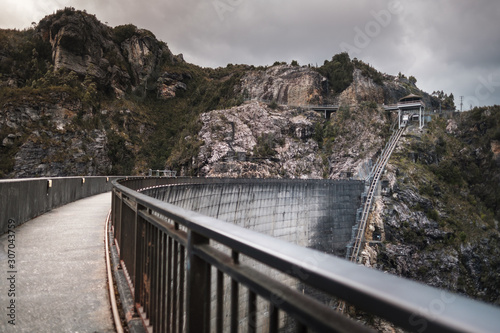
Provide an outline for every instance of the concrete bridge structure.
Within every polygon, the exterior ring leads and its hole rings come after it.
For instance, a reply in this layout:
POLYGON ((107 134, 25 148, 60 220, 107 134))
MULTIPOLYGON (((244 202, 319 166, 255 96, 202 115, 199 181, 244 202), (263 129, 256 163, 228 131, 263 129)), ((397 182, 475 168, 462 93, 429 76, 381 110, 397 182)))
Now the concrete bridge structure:
POLYGON ((325 252, 342 255, 351 233, 364 184, 358 181, 298 180, 261 180, 141 177, 117 180, 106 177, 68 178, 0 181, 1 229, 6 233, 1 238, 0 304, 5 313, 0 320, 0 332, 110 332, 115 330, 111 321, 112 314, 106 301, 110 294, 105 287, 105 235, 111 236, 110 253, 114 263, 113 270, 122 298, 124 321, 129 323, 132 331, 165 332, 280 332, 284 331, 347 332, 370 332, 369 328, 349 319, 335 310, 338 298, 411 331, 422 332, 496 332, 500 324, 500 312, 498 308, 360 266, 325 252), (8 323, 8 308, 12 299, 16 305, 16 327, 8 323), (15 297, 8 293, 11 284, 7 277, 15 274, 15 297), (109 228, 105 230, 106 214, 110 208, 109 228))

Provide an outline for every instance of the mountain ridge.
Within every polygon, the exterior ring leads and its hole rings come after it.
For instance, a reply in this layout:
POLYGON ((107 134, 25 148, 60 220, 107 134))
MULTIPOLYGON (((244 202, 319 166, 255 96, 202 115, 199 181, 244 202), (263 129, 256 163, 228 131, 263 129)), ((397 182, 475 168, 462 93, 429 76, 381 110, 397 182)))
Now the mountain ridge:
MULTIPOLYGON (((192 130, 201 128, 198 117, 201 113, 241 105, 246 99, 266 99, 281 104, 339 103, 357 106, 364 102, 392 103, 409 92, 420 92, 430 104, 438 103, 433 97, 419 90, 403 76, 395 77, 381 74, 370 66, 345 54, 336 55, 319 68, 300 66, 295 62, 289 65, 278 62, 269 67, 257 67, 249 65, 229 65, 224 68, 202 68, 184 61, 182 55, 173 55, 166 43, 157 40, 153 33, 130 24, 112 28, 102 23, 93 15, 69 7, 43 18, 34 28, 23 31, 2 30, 1 38, 5 47, 0 48, 1 94, 4 108, 11 103, 12 111, 4 110, 2 131, 4 166, 0 166, 3 177, 19 177, 114 173, 143 174, 149 169, 174 168, 186 174, 193 174, 198 171, 190 169, 190 158, 198 153, 183 147, 182 137, 197 135, 192 130), (24 154, 22 150, 33 151, 29 147, 37 140, 32 134, 8 124, 24 123, 16 116, 8 116, 16 112, 25 113, 21 118, 29 119, 34 110, 58 131, 79 129, 94 124, 105 134, 100 140, 107 156, 75 170, 71 165, 51 169, 52 151, 50 142, 45 143, 46 148, 36 154, 24 154), (49 101, 51 94, 63 94, 76 102, 67 106, 56 103, 37 111, 38 106, 22 102, 35 99, 49 101), (65 121, 47 110, 64 109, 65 121), (19 166, 21 160, 32 165, 19 166), (127 118, 133 119, 136 124, 132 125, 127 118), (119 166, 120 159, 126 167, 119 166)), ((87 155, 83 144, 66 144, 64 150, 92 157, 96 152, 90 149, 87 155)), ((59 156, 59 160, 74 161, 73 156, 59 156)), ((89 147, 95 143, 91 138, 89 147)))

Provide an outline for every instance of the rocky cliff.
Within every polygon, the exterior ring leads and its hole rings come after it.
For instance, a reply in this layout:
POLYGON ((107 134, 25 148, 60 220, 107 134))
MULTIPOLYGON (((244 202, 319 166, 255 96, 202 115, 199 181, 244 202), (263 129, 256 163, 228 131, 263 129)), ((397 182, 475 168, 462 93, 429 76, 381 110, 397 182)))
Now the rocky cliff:
POLYGON ((286 107, 278 107, 272 108, 264 103, 253 101, 237 107, 225 110, 212 111, 201 115, 202 127, 197 137, 204 142, 195 161, 202 176, 264 178, 282 177, 289 178, 322 178, 325 172, 325 164, 320 156, 318 144, 313 138, 315 125, 321 121, 321 116, 313 111, 302 112, 286 107))
MULTIPOLYGON (((374 80, 369 77, 364 76, 360 69, 355 68, 353 71, 353 82, 338 96, 336 104, 347 105, 355 105, 361 102, 370 102, 379 104, 383 104, 385 99, 384 96, 384 86, 375 83, 374 80)), ((387 89, 388 91, 392 91, 392 89, 387 89)))
POLYGON ((500 282, 498 272, 500 268, 500 235, 498 225, 500 218, 500 166, 496 151, 500 121, 498 107, 481 109, 446 120, 437 118, 423 132, 412 127, 408 130, 388 166, 386 175, 387 185, 377 202, 366 237, 372 241, 363 254, 365 264, 399 275, 500 305, 500 282))
MULTIPOLYGON (((217 156, 236 151, 225 138, 208 140, 225 135, 216 131, 230 125, 223 122, 215 126, 211 115, 221 113, 235 116, 235 136, 252 131, 253 138, 240 148, 251 160, 255 174, 237 171, 230 175, 339 178, 343 175, 355 173, 376 155, 385 138, 390 121, 380 105, 415 90, 414 86, 395 78, 384 76, 359 60, 350 60, 347 54, 336 55, 319 68, 278 63, 269 67, 260 68, 244 65, 229 65, 225 68, 205 69, 184 62, 182 55, 174 56, 165 43, 157 40, 153 33, 130 24, 112 28, 98 21, 95 16, 68 7, 44 18, 35 27, 24 32, 2 31, 0 51, 0 88, 3 99, 14 103, 0 105, 5 118, 18 127, 23 126, 19 117, 12 118, 12 108, 34 110, 71 110, 65 121, 73 126, 75 133, 93 131, 99 147, 103 146, 101 155, 92 149, 93 144, 83 145, 83 152, 99 160, 98 167, 73 167, 74 162, 80 159, 77 147, 58 146, 66 152, 74 151, 74 157, 60 158, 63 168, 43 161, 53 161, 54 149, 34 148, 28 139, 36 134, 28 128, 18 132, 4 123, 0 129, 1 140, 5 143, 1 153, 5 158, 2 174, 12 176, 45 175, 64 175, 63 169, 69 172, 98 174, 118 170, 120 164, 127 164, 121 172, 144 172, 148 169, 175 168, 183 174, 228 174, 210 169, 215 160, 207 155, 212 152, 217 156), (329 121, 300 108, 310 104, 341 103, 342 109, 329 121), (70 107, 50 97, 54 93, 65 93, 75 106, 70 107), (256 103, 243 107, 242 102, 248 99, 273 102, 272 109, 256 103), (239 106, 262 115, 243 120, 239 106), (24 161, 28 170, 41 170, 30 174, 16 166, 24 161), (273 128, 259 122, 273 118, 273 128), (46 106, 38 105, 36 96, 47 102, 46 106), (238 125, 240 119, 248 122, 247 128, 238 125), (133 124, 121 118, 134 118, 133 124), (123 158, 131 156, 138 152, 137 158, 123 158), (109 161, 97 156, 108 156, 109 161)), ((55 142, 61 141, 52 128, 41 128, 55 142)))
POLYGON ((325 95, 327 88, 327 79, 313 69, 306 67, 293 66, 284 64, 285 65, 277 65, 265 70, 253 70, 244 75, 241 81, 241 90, 245 97, 269 102, 274 101, 278 103, 293 106, 301 106, 311 104, 323 104, 323 95, 325 95))
MULTIPOLYGON (((35 31, 43 40, 50 42, 52 53, 52 62, 56 71, 61 69, 72 71, 81 76, 91 75, 102 87, 113 89, 117 97, 123 97, 127 90, 140 90, 155 89, 162 95, 166 84, 162 81, 160 86, 156 85, 156 80, 163 75, 162 68, 165 64, 183 63, 182 55, 174 56, 170 51, 165 43, 158 41, 150 31, 139 29, 132 25, 119 26, 112 28, 99 22, 95 17, 84 12, 69 10, 64 10, 41 20, 35 31)), ((170 86, 175 87, 178 82, 171 82, 170 86)))
POLYGON ((354 70, 353 81, 337 98, 342 102, 342 107, 327 120, 322 112, 309 111, 305 106, 323 101, 322 89, 326 89, 326 78, 311 68, 286 65, 278 65, 265 70, 253 70, 244 75, 237 89, 245 92, 249 98, 272 101, 268 104, 261 102, 251 102, 238 107, 205 113, 200 118, 203 126, 197 137, 203 144, 195 161, 196 168, 200 169, 203 175, 215 176, 254 177, 328 178, 333 179, 356 176, 362 177, 366 175, 363 170, 377 155, 383 146, 391 123, 391 115, 386 113, 382 106, 373 101, 383 101, 384 97, 383 87, 376 84, 358 70, 354 70))
POLYGON ((27 94, 21 98, 10 98, 0 108, 0 126, 2 137, 0 151, 2 155, 1 170, 10 170, 10 174, 2 174, 2 176, 31 177, 45 176, 102 175, 117 173, 130 173, 134 167, 134 153, 139 151, 140 140, 130 138, 134 133, 146 136, 150 125, 135 112, 117 105, 108 110, 102 110, 97 113, 82 112, 82 101, 72 96, 71 91, 51 91, 40 95, 27 94))

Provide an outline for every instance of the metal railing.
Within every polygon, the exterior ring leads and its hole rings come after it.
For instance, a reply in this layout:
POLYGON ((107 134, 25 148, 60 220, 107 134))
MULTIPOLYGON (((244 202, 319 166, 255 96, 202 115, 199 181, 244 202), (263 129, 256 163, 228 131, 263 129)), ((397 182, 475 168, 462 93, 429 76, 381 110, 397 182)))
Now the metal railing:
POLYGON ((163 202, 135 190, 156 187, 154 178, 115 181, 112 198, 112 219, 115 242, 120 250, 121 267, 125 270, 136 305, 145 325, 150 332, 237 332, 242 321, 246 324, 242 331, 251 332, 260 331, 277 332, 283 330, 284 315, 293 322, 292 328, 298 332, 365 332, 372 331, 340 314, 333 308, 262 272, 260 266, 267 266, 295 279, 302 285, 310 286, 329 295, 343 299, 365 311, 382 317, 408 330, 422 332, 495 332, 500 325, 500 310, 494 307, 374 270, 359 266, 345 260, 292 244, 163 202), (224 284, 230 280, 230 296, 224 294, 224 284), (253 266, 241 261, 242 257, 251 259, 258 264, 253 266), (258 300, 267 304, 265 312, 256 306, 258 300), (435 302, 443 305, 436 315, 435 302), (224 317, 229 317, 230 324, 225 326, 224 317), (243 312, 240 304, 246 305, 243 312))
POLYGON ((363 245, 367 222, 372 205, 374 196, 378 183, 387 163, 401 136, 405 129, 403 126, 392 135, 388 143, 374 165, 373 169, 368 178, 370 181, 370 185, 367 194, 365 203, 364 203, 362 212, 353 246, 351 251, 347 253, 346 259, 348 259, 352 262, 357 262, 363 245))
POLYGON ((425 106, 424 102, 421 100, 415 100, 413 101, 400 101, 396 104, 399 105, 403 105, 412 104, 425 106))
POLYGON ((155 170, 149 169, 148 174, 151 178, 151 176, 162 177, 176 177, 177 173, 176 171, 168 170, 155 170))

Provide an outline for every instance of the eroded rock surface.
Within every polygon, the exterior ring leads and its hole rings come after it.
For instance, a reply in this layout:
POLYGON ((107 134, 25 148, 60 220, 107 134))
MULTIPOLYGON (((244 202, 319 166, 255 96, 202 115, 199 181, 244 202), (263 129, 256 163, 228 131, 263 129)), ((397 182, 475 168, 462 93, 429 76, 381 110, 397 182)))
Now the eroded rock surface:
POLYGON ((272 109, 263 103, 254 101, 232 109, 212 111, 201 115, 203 126, 198 136, 204 143, 196 160, 201 169, 202 175, 220 177, 240 177, 263 178, 275 177, 298 178, 322 178, 324 173, 324 164, 318 153, 318 143, 312 139, 315 123, 321 120, 320 115, 313 112, 301 113, 295 109, 284 107, 272 109))

